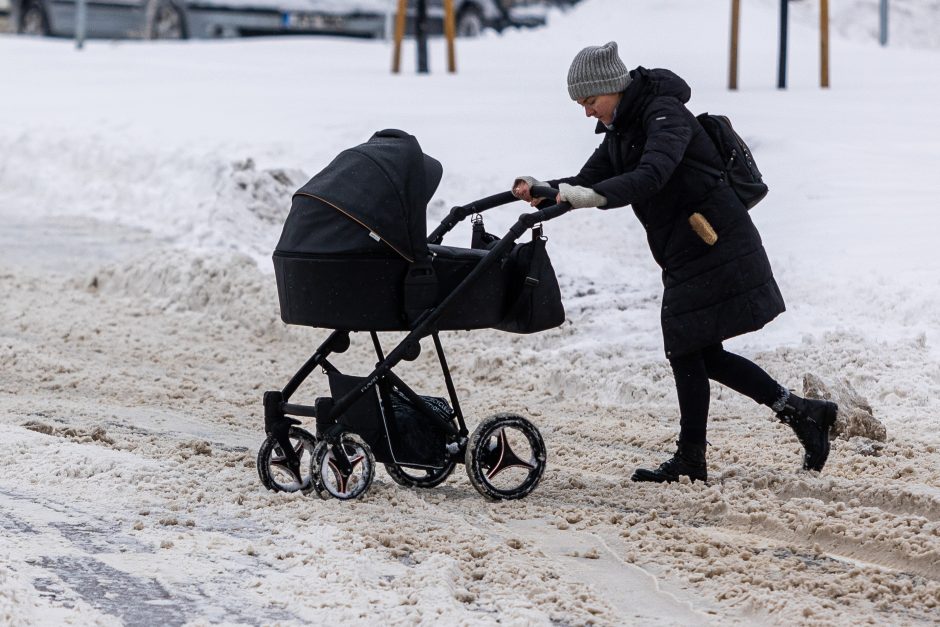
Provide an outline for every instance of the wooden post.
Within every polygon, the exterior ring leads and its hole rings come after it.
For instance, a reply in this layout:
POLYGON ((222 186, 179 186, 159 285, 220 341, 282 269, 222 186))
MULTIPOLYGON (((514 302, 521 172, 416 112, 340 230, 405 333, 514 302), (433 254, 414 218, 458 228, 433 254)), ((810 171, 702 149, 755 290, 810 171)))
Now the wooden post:
POLYGON ((736 90, 738 86, 737 82, 738 74, 738 47, 739 35, 740 13, 740 0, 732 0, 731 17, 730 49, 729 68, 729 82, 728 86, 729 90, 736 90))
POLYGON ((820 35, 821 39, 820 50, 821 73, 820 78, 820 86, 827 89, 830 85, 829 80, 829 17, 828 0, 820 0, 820 35))
POLYGON ((394 36, 394 42, 392 68, 393 73, 400 73, 401 50, 405 29, 407 5, 408 0, 398 0, 398 4, 394 36))
POLYGON ((455 19, 453 0, 444 0, 444 9, 445 13, 444 24, 445 34, 447 42, 447 47, 448 73, 454 73, 456 72, 455 36, 456 32, 455 19))

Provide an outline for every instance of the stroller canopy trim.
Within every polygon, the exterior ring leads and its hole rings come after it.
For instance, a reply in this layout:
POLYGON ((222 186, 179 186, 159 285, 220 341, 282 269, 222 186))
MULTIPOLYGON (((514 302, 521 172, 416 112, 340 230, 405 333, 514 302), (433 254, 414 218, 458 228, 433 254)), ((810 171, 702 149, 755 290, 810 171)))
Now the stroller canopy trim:
POLYGON ((415 137, 403 131, 388 129, 376 133, 365 143, 344 150, 294 194, 294 201, 276 250, 285 253, 318 254, 337 254, 385 251, 385 245, 411 264, 429 262, 426 217, 427 204, 439 185, 442 174, 441 164, 424 153, 415 137))
POLYGON ((369 235, 373 237, 378 241, 386 244, 396 253, 410 263, 414 263, 414 258, 410 257, 397 248, 373 228, 349 212, 338 206, 330 201, 312 194, 298 191, 293 195, 298 196, 306 196, 320 201, 332 207, 350 219, 356 222, 369 231, 369 235))

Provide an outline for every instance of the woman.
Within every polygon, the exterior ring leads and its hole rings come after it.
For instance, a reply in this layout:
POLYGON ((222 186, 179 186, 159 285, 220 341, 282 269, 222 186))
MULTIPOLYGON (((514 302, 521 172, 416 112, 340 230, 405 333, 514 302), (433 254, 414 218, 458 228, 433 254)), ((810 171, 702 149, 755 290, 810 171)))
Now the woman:
POLYGON ((722 340, 760 329, 786 309, 759 235, 745 207, 725 181, 683 163, 684 157, 720 170, 724 167, 715 145, 685 104, 690 99, 690 87, 670 70, 637 68, 629 72, 618 54, 615 41, 601 46, 589 46, 577 54, 568 73, 568 95, 584 108, 586 116, 598 119, 596 133, 604 133, 603 141, 576 176, 541 183, 532 177, 517 177, 513 187, 514 195, 535 204, 529 189, 536 184, 559 188, 557 200, 569 202, 574 208, 593 207, 609 209, 630 205, 645 228, 652 255, 663 271, 662 327, 666 354, 674 374, 680 410, 680 432, 675 455, 655 469, 636 469, 633 481, 672 482, 685 475, 693 480, 706 480, 706 430, 710 396, 710 378, 771 408, 780 420, 792 428, 805 450, 803 469, 821 471, 829 455, 829 431, 838 410, 834 403, 797 397, 749 360, 724 350, 722 340))

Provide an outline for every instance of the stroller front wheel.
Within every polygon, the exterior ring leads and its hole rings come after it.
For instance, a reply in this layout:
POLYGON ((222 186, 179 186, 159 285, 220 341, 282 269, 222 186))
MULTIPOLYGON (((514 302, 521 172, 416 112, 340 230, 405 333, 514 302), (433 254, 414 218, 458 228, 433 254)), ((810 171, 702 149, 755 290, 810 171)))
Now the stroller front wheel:
POLYGON ((545 469, 546 452, 543 440, 537 428, 529 420, 514 414, 502 413, 487 418, 475 429, 468 442, 465 455, 466 468, 471 484, 485 497, 492 500, 510 500, 523 498, 537 486, 545 469))
POLYGON ((321 440, 314 449, 310 461, 310 469, 313 479, 313 489, 321 499, 336 498, 342 500, 349 500, 361 497, 369 488, 373 480, 375 468, 375 460, 370 448, 360 436, 351 432, 343 432, 332 442, 321 440))
POLYGON ((297 463, 295 467, 274 437, 267 437, 259 449, 256 464, 260 480, 267 489, 277 492, 294 492, 300 490, 309 490, 312 485, 312 476, 310 470, 310 461, 317 439, 310 432, 298 427, 290 427, 289 438, 297 463))

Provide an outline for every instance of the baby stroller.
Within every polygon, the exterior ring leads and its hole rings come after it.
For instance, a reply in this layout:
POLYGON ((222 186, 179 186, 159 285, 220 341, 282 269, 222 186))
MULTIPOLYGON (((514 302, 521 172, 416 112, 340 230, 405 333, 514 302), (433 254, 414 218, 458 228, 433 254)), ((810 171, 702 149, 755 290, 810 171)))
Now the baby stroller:
MULTIPOLYGON (((354 499, 368 491, 377 463, 382 463, 393 480, 406 487, 433 487, 444 481, 459 463, 465 464, 472 485, 484 496, 493 500, 523 498, 536 487, 545 469, 546 449, 538 429, 522 416, 502 412, 484 420, 469 434, 439 337, 440 331, 494 328, 517 333, 532 333, 561 325, 565 317, 557 281, 546 251, 540 223, 565 214, 571 207, 564 203, 522 215, 502 239, 485 232, 479 213, 515 200, 509 191, 452 209, 430 236, 426 234, 426 208, 442 177, 441 164, 423 153, 416 139, 403 131, 385 129, 360 145, 344 151, 296 193, 273 259, 283 322, 333 330, 282 390, 264 393, 265 439, 258 453, 257 466, 263 486, 275 491, 313 491, 322 498, 354 499), (443 375, 448 398, 419 395, 392 371, 404 360, 416 360, 426 337, 431 337, 443 375), (369 333, 378 362, 370 373, 358 376, 341 373, 332 360, 350 347, 351 333, 369 333), (291 403, 292 396, 317 367, 326 374, 331 396, 316 398, 312 405, 291 403), (441 246, 443 236, 469 215, 475 215, 472 248, 441 246), (408 333, 386 354, 377 333, 391 331, 408 333), (315 433, 301 428, 298 417, 315 418, 315 433), (532 242, 515 243, 530 228, 532 242)), ((534 190, 537 195, 554 198, 557 192, 548 188, 534 190)))

